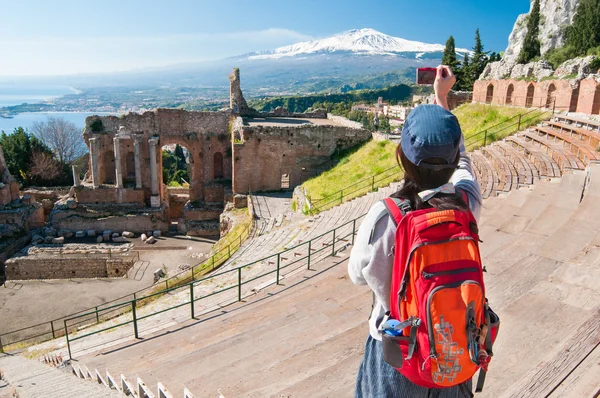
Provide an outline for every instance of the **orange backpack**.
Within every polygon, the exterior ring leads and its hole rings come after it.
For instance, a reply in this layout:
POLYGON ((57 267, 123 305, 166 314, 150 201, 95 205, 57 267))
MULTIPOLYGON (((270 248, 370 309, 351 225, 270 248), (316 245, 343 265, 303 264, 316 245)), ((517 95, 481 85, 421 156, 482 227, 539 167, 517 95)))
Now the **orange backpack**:
POLYGON ((492 352, 492 345, 499 329, 499 319, 487 304, 479 247, 477 223, 470 211, 449 210, 439 211, 433 208, 411 211, 409 202, 388 198, 383 201, 397 226, 389 311, 379 325, 382 335, 384 359, 415 384, 429 388, 440 388, 456 386, 470 379, 480 370, 476 391, 481 391, 492 352))

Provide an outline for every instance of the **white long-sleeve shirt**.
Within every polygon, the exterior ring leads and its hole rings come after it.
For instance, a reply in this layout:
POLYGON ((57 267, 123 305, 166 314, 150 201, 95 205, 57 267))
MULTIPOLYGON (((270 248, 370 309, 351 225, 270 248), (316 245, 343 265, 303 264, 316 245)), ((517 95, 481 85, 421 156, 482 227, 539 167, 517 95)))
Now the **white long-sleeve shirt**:
MULTIPOLYGON (((393 250, 396 228, 390 217, 386 216, 387 211, 382 201, 373 204, 359 228, 348 264, 348 270, 351 280, 358 285, 368 284, 374 293, 375 300, 369 322, 370 334, 374 339, 381 340, 376 324, 377 319, 389 310, 391 281, 394 256, 393 250)), ((461 142, 459 168, 455 171, 450 180, 456 187, 466 192, 468 196, 470 209, 476 220, 479 220, 482 198, 479 184, 473 174, 471 161, 464 147, 464 143, 461 142)))

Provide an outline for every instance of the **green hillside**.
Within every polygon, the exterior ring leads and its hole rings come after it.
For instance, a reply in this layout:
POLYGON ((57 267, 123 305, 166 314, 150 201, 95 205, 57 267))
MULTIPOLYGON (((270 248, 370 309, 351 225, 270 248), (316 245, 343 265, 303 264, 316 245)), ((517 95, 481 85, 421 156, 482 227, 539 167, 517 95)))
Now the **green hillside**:
MULTIPOLYGON (((335 166, 322 174, 305 182, 303 186, 316 208, 316 212, 324 210, 383 186, 387 186, 390 182, 401 179, 401 169, 391 169, 397 166, 395 155, 396 144, 390 141, 383 141, 377 142, 372 140, 339 157, 335 166)), ((457 117, 462 128, 468 150, 473 150, 483 144, 483 131, 488 130, 487 137, 487 144, 500 139, 517 131, 518 114, 522 114, 521 123, 521 130, 551 116, 551 112, 545 112, 535 109, 531 109, 473 104, 465 104, 453 111, 457 117)))

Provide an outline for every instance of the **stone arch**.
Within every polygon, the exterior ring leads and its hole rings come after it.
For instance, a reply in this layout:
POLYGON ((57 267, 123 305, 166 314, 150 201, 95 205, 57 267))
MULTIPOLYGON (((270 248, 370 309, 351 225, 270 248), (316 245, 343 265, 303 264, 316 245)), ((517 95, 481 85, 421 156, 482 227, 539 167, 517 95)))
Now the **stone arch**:
POLYGON ((223 154, 220 152, 215 152, 213 156, 213 178, 216 179, 220 179, 224 178, 224 163, 223 154))
POLYGON ((133 152, 129 152, 126 154, 125 165, 125 177, 129 180, 135 180, 135 157, 133 152))
POLYGON ((533 104, 534 95, 535 91, 535 87, 533 83, 530 83, 527 88, 525 106, 527 107, 531 107, 533 104))
POLYGON ((110 150, 103 153, 103 165, 104 169, 103 176, 104 176, 103 181, 100 182, 103 184, 116 184, 115 158, 114 151, 110 150))
POLYGON ((556 99, 556 87, 554 83, 551 83, 549 87, 548 88, 547 94, 545 108, 549 108, 553 107, 556 99))
POLYGON ((505 102, 506 105, 512 105, 513 101, 514 86, 512 83, 508 85, 507 92, 505 102))
POLYGON ((486 94, 486 101, 484 101, 488 104, 490 104, 493 102, 494 90, 494 86, 491 82, 487 87, 486 94))

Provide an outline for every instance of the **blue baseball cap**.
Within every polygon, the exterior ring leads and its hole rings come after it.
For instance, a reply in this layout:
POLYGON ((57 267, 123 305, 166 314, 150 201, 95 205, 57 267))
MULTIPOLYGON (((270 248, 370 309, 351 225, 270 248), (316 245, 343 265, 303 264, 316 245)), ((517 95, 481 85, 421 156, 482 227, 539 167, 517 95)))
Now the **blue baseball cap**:
POLYGON ((402 151, 410 162, 418 166, 436 170, 451 168, 456 168, 454 163, 459 152, 462 132, 457 118, 450 112, 438 105, 419 105, 411 112, 406 120, 402 131, 401 140, 402 151), (425 161, 431 158, 437 158, 445 160, 447 164, 432 164, 425 161))

